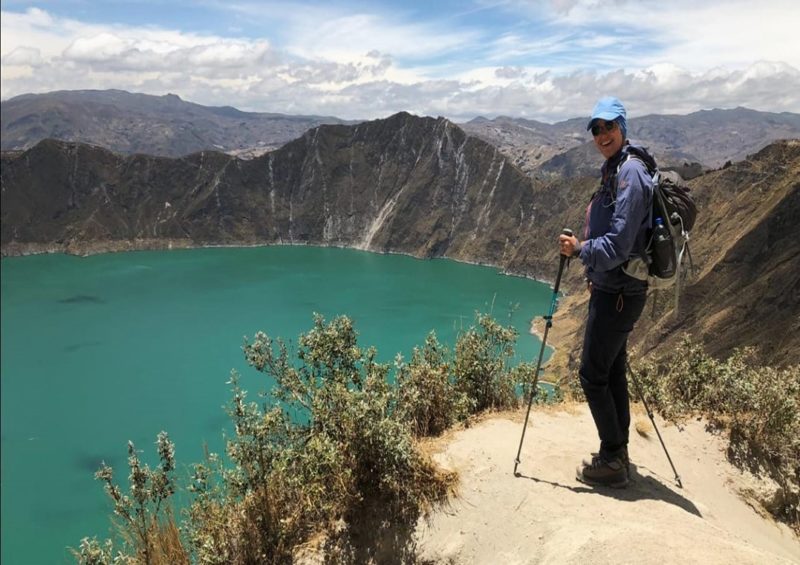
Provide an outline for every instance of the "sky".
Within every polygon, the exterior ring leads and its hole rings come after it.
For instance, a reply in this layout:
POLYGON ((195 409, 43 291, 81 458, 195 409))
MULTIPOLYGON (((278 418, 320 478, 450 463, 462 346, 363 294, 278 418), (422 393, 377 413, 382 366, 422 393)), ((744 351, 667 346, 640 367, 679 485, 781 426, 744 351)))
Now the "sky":
POLYGON ((441 0, 372 1, 138 0, 0 0, 0 99, 55 90, 118 89, 156 95, 175 94, 188 101, 215 106, 231 106, 247 111, 332 116, 347 119, 376 119, 401 111, 460 120, 503 115, 552 122, 589 115, 594 102, 603 95, 618 95, 632 117, 650 114, 685 114, 703 109, 744 107, 771 112, 800 112, 800 3, 796 0, 635 0, 441 0))

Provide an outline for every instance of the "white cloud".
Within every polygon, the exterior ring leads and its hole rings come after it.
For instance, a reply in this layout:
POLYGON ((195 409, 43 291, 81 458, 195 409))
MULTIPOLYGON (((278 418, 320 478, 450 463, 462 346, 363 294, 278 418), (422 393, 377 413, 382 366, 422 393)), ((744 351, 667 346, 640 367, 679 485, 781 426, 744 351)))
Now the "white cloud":
MULTIPOLYGON (((588 0, 574 0, 570 9, 554 17, 552 25, 606 30, 610 37, 621 30, 634 30, 642 43, 641 57, 644 65, 667 61, 696 71, 719 65, 742 66, 758 60, 781 60, 796 67, 800 67, 800 37, 797 33, 797 24, 800 20, 800 4, 795 0, 763 0, 759 2, 748 0, 712 0, 701 2, 694 0, 675 0, 668 2, 657 0, 620 0, 613 4, 588 0), (653 50, 649 43, 655 43, 659 49, 653 50)), ((637 65, 635 59, 629 64, 637 65)))
POLYGON ((352 62, 371 50, 391 54, 393 59, 427 59, 471 46, 480 38, 481 33, 474 29, 456 29, 451 26, 442 26, 440 22, 415 21, 399 7, 391 13, 383 11, 378 3, 370 7, 370 11, 334 4, 313 4, 300 6, 295 2, 267 2, 251 3, 238 1, 226 4, 226 9, 236 11, 248 19, 263 22, 265 27, 280 27, 281 45, 288 53, 308 59, 323 59, 344 63, 352 62))
MULTIPOLYGON (((682 13, 671 11, 667 3, 603 3, 567 0, 546 5, 536 4, 542 22, 539 35, 526 33, 523 26, 490 36, 489 30, 451 29, 436 22, 415 23, 401 18, 395 23, 381 13, 345 12, 331 8, 272 4, 267 16, 275 21, 262 38, 228 37, 153 27, 91 24, 31 9, 24 13, 3 12, 0 24, 2 99, 24 93, 64 89, 115 88, 161 95, 171 91, 200 104, 231 105, 247 110, 334 115, 345 118, 376 118, 402 110, 457 119, 505 114, 554 121, 587 113, 598 96, 612 92, 624 99, 632 115, 688 112, 704 108, 744 106, 769 111, 800 111, 800 47, 793 49, 798 40, 787 35, 792 17, 800 10, 771 1, 761 8, 769 23, 753 21, 751 28, 760 34, 769 28, 774 38, 740 33, 750 17, 698 8, 682 13), (645 4, 649 16, 631 19, 631 13, 645 4), (649 19, 668 25, 665 31, 649 19)), ((504 2, 501 7, 521 16, 531 15, 531 3, 504 2)), ((235 8, 246 15, 246 4, 235 8)))
POLYGON ((21 46, 15 48, 9 53, 2 56, 2 65, 19 66, 24 66, 35 67, 41 64, 43 61, 40 50, 34 47, 21 46))
POLYGON ((503 66, 505 67, 498 68, 494 70, 494 74, 497 78, 504 79, 515 79, 523 77, 526 73, 525 69, 519 67, 503 66))
POLYGON ((86 62, 103 61, 110 59, 117 59, 132 48, 132 42, 123 39, 111 33, 103 33, 90 37, 79 37, 63 52, 63 56, 67 59, 86 62))

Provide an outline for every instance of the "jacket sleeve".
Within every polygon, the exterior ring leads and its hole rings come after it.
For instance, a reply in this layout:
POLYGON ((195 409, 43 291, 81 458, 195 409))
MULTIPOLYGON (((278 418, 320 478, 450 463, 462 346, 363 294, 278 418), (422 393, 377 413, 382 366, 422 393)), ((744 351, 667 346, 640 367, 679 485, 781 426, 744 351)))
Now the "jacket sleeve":
POLYGON ((579 256, 584 265, 597 272, 609 271, 619 266, 629 259, 638 235, 648 220, 652 194, 652 180, 642 163, 637 159, 630 159, 620 169, 617 180, 617 194, 615 206, 608 231, 604 235, 584 241, 579 256))

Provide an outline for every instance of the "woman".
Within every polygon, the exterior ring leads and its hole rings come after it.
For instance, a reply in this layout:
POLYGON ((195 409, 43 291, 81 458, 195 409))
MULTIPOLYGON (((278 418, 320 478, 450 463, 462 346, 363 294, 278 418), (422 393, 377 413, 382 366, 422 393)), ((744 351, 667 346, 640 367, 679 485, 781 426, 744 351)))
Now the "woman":
POLYGON ((586 130, 591 130, 596 147, 606 160, 601 169, 602 178, 601 187, 592 198, 588 207, 583 242, 572 236, 559 236, 560 253, 569 257, 579 257, 585 268, 591 294, 579 373, 581 383, 600 438, 600 449, 577 468, 577 479, 586 484, 625 487, 629 480, 629 462, 627 449, 630 423, 630 410, 626 375, 627 339, 642 311, 646 300, 647 282, 626 273, 625 268, 629 259, 644 256, 653 192, 652 179, 640 158, 628 158, 626 110, 616 97, 606 97, 598 100, 586 130))

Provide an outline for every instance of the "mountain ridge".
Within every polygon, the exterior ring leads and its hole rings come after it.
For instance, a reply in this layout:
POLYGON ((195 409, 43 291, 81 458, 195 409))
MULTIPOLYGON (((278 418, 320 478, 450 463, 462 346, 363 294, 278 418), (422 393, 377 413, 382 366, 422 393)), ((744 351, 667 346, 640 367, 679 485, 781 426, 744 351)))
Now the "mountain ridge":
MULTIPOLYGON (((800 137, 800 114, 763 112, 739 107, 732 109, 702 110, 685 115, 667 114, 652 114, 628 119, 628 133, 630 138, 648 147, 656 157, 663 168, 678 170, 686 175, 694 163, 692 177, 704 170, 720 168, 729 161, 739 161, 774 141, 800 137)), ((500 117, 491 120, 485 119, 478 122, 462 124, 466 131, 480 137, 501 148, 521 169, 534 176, 560 176, 579 177, 595 174, 603 162, 586 132, 586 119, 580 118, 549 124, 516 118, 500 117), (526 130, 525 125, 533 125, 537 131, 526 130)))
POLYGON ((247 156, 260 155, 298 137, 307 130, 323 123, 354 123, 329 116, 307 116, 272 113, 245 112, 229 106, 211 107, 185 101, 175 94, 156 96, 117 90, 82 90, 20 95, 0 103, 0 130, 2 134, 2 149, 27 149, 46 137, 99 145, 124 154, 141 153, 177 157, 200 151, 214 149, 247 156))
MULTIPOLYGON (((220 153, 202 152, 175 159, 138 155, 124 157, 94 146, 48 140, 23 153, 3 154, 3 250, 7 255, 16 243, 54 242, 66 246, 104 239, 110 241, 150 238, 191 241, 195 245, 292 243, 297 242, 354 246, 378 251, 393 250, 420 256, 451 256, 489 262, 508 242, 494 241, 489 209, 511 205, 530 208, 530 180, 506 162, 496 149, 468 135, 445 119, 416 118, 403 112, 389 118, 352 126, 325 125, 311 130, 276 151, 248 161, 220 153), (466 231, 482 234, 472 248, 452 235, 466 231), (486 198, 499 184, 504 201, 501 206, 486 198), (413 219, 410 223, 394 223, 397 217, 413 219), (465 213, 480 207, 484 214, 465 213)), ((495 220, 520 225, 520 215, 500 212, 495 220)))
MULTIPOLYGON (((46 137, 100 145, 124 154, 141 153, 177 157, 204 150, 218 150, 249 159, 277 148, 301 135, 307 130, 322 124, 356 124, 362 120, 347 121, 331 116, 303 116, 258 112, 245 112, 230 106, 212 107, 185 101, 173 94, 157 96, 118 90, 82 90, 20 95, 0 103, 1 149, 27 149, 46 137)), ((662 166, 693 176, 704 170, 719 168, 729 161, 737 161, 779 139, 800 137, 800 114, 763 112, 740 107, 731 109, 702 110, 685 115, 667 114, 636 117, 629 120, 629 136, 650 148, 662 166)), ((550 124, 520 117, 498 116, 491 119, 480 116, 459 125, 464 131, 496 146, 521 169, 531 176, 583 176, 595 173, 600 162, 585 128, 586 118, 577 117, 550 124)))

